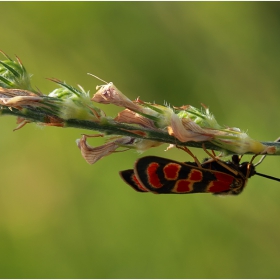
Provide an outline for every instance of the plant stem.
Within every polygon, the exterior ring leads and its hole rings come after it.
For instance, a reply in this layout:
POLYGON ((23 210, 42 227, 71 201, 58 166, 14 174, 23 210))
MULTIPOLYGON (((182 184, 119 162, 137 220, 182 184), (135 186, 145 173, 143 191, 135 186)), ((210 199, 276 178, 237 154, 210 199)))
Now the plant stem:
MULTIPOLYGON (((137 127, 132 125, 117 123, 113 121, 101 122, 96 122, 83 120, 73 119, 63 120, 63 126, 66 127, 75 127, 75 128, 92 130, 101 132, 107 135, 119 135, 151 140, 166 143, 183 146, 202 148, 202 144, 204 144, 206 149, 217 150, 221 151, 222 149, 214 144, 210 142, 188 142, 184 143, 179 141, 179 140, 165 132, 161 130, 153 130, 141 127, 137 127), (142 135, 137 132, 141 131, 142 135)), ((24 118, 33 122, 42 123, 48 124, 45 112, 40 108, 26 108, 22 110, 11 109, 3 107, 0 110, 0 115, 11 115, 24 118)), ((280 142, 260 142, 267 146, 272 146, 276 148, 276 152, 272 155, 280 155, 280 142)), ((233 152, 227 151, 229 154, 233 152)), ((247 154, 253 154, 248 152, 247 154)))

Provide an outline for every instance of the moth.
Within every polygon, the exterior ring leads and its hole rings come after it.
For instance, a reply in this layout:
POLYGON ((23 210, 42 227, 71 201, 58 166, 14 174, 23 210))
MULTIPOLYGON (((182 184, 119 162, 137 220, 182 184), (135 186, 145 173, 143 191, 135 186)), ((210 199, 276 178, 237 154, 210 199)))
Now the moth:
POLYGON ((151 192, 157 194, 179 194, 202 193, 211 193, 217 195, 237 195, 242 192, 247 183, 248 179, 253 176, 257 175, 268 178, 273 180, 280 181, 280 179, 264 174, 256 172, 256 166, 261 163, 265 156, 255 165, 252 163, 256 155, 252 158, 250 162, 241 162, 241 156, 233 155, 230 161, 223 161, 207 152, 210 158, 201 163, 191 154, 195 160, 194 162, 180 162, 156 156, 148 156, 140 158, 135 162, 134 169, 125 170, 120 172, 122 179, 135 190, 139 192, 151 192))

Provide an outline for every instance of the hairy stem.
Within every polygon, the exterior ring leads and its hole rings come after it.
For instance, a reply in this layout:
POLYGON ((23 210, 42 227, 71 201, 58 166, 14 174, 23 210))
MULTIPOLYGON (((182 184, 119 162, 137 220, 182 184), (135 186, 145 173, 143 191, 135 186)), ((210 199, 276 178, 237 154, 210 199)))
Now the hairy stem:
MULTIPOLYGON (((141 127, 136 127, 132 125, 117 123, 113 121, 101 122, 96 122, 83 120, 73 119, 69 119, 67 120, 63 120, 63 127, 75 127, 75 128, 92 130, 101 132, 107 135, 114 135, 129 136, 137 138, 152 140, 176 145, 201 148, 202 148, 203 143, 206 149, 216 150, 220 151, 224 149, 210 142, 181 142, 176 138, 161 130, 153 130, 141 127)), ((45 113, 40 108, 36 108, 20 110, 3 107, 0 111, 0 115, 11 115, 24 118, 32 122, 49 124, 48 123, 45 113)), ((273 155, 280 155, 280 142, 260 142, 266 146, 275 147, 276 151, 273 155)), ((249 152, 245 154, 253 154, 249 152)), ((229 154, 233 152, 228 151, 229 154)))

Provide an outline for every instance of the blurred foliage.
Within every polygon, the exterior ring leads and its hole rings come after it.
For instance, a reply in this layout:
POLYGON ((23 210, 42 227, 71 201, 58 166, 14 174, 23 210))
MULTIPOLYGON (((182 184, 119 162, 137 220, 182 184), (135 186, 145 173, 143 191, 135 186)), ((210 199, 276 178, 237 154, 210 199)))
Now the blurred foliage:
MULTIPOLYGON (((87 131, 49 127, 39 129, 34 125, 28 125, 15 133, 11 131, 16 125, 13 117, 1 117, 1 136, 0 238, 0 278, 278 278, 280 274, 279 262, 280 228, 276 220, 280 213, 280 190, 277 182, 253 176, 244 192, 238 197, 219 198, 205 194, 173 196, 136 193, 119 178, 117 171, 130 168, 139 155, 132 152, 112 155, 91 166, 83 160, 74 140, 87 131)), ((20 57, 29 72, 34 74, 31 81, 44 93, 48 93, 56 87, 44 77, 56 77, 73 85, 80 84, 93 94, 98 81, 85 74, 90 72, 112 82, 131 99, 138 98, 160 104, 165 101, 176 106, 188 104, 198 107, 201 102, 209 106, 219 123, 244 129, 253 139, 274 141, 279 135, 276 114, 279 110, 280 18, 280 6, 278 2, 175 2, 36 2, 0 2, 2 27, 0 48, 11 56, 15 54, 20 57)), ((279 158, 269 157, 257 168, 260 172, 279 177, 279 158)), ((165 152, 161 146, 144 154, 153 154, 184 161, 189 160, 186 154, 176 150, 165 152)), ((113 116, 118 110, 110 106, 105 110, 113 116)), ((194 149, 194 153, 201 159, 206 155, 194 149)), ((98 140, 94 139, 92 145, 98 145, 98 140)))

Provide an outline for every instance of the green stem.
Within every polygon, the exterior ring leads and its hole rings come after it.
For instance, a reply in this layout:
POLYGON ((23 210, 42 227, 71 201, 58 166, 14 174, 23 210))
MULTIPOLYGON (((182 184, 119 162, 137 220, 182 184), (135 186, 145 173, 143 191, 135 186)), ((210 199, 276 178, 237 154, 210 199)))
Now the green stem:
MULTIPOLYGON (((81 129, 85 129, 97 131, 104 133, 107 135, 115 135, 130 136, 136 138, 146 139, 166 143, 178 145, 191 147, 202 148, 203 143, 207 149, 220 151, 222 149, 218 146, 217 146, 210 142, 188 142, 184 143, 165 132, 160 130, 152 130, 140 127, 136 127, 132 125, 117 123, 113 121, 109 122, 95 122, 83 120, 73 119, 63 120, 64 127, 73 127, 81 129), (143 136, 134 133, 135 131, 143 133, 143 136)), ((24 118, 33 122, 42 123, 47 123, 47 119, 43 109, 37 108, 28 109, 20 110, 14 109, 2 108, 0 110, 0 114, 5 115, 11 115, 24 118)), ((280 155, 280 142, 260 142, 267 146, 274 146, 276 149, 276 153, 273 155, 280 155)), ((228 151, 229 154, 233 152, 228 151)))

